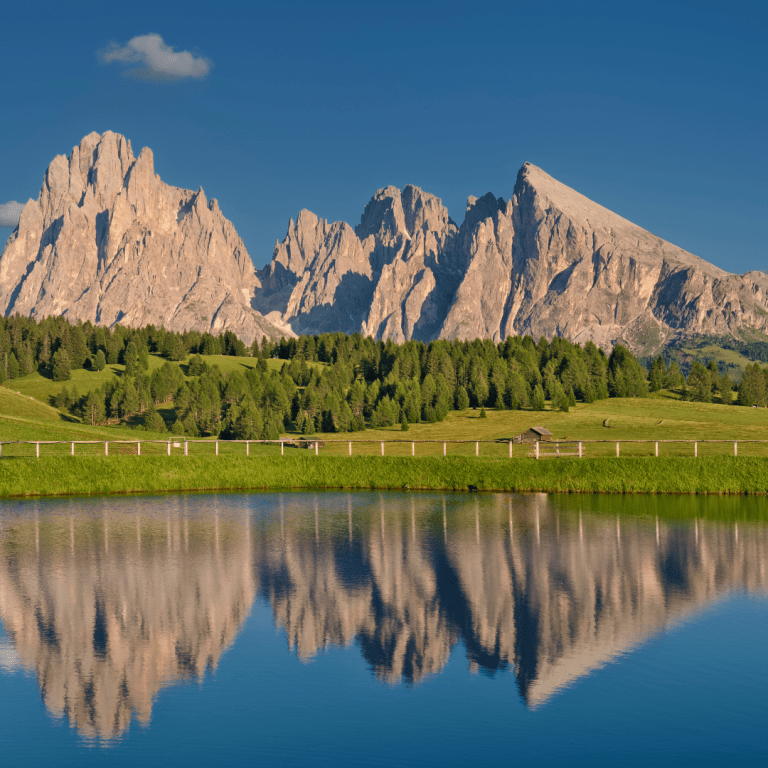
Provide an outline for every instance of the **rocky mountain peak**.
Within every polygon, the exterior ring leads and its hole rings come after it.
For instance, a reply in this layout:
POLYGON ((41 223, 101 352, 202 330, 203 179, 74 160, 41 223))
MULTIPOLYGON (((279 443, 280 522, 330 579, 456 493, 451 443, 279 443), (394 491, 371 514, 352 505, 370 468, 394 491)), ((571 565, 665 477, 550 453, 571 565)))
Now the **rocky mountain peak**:
POLYGON ((250 257, 231 223, 223 215, 214 199, 209 205, 202 187, 196 193, 167 185, 155 174, 153 152, 145 147, 135 159, 128 139, 109 131, 87 135, 67 157, 56 156, 47 170, 39 197, 26 203, 18 224, 0 257, 0 309, 6 314, 13 312, 40 316, 65 314, 68 318, 110 325, 118 322, 138 327, 152 322, 179 331, 193 329, 218 333, 226 329, 236 330, 247 342, 261 335, 283 335, 249 305, 257 282, 250 257))
POLYGON ((498 212, 502 212, 506 213, 506 204, 502 197, 496 198, 490 191, 480 199, 470 195, 467 200, 466 212, 464 221, 461 227, 462 232, 468 232, 474 229, 478 222, 494 218, 498 212))
POLYGON ((398 237, 411 239, 420 231, 425 232, 430 231, 442 233, 446 228, 455 226, 441 200, 436 196, 425 192, 418 187, 408 184, 402 191, 392 185, 378 190, 366 206, 359 225, 354 229, 361 242, 372 235, 379 244, 389 244, 398 237))
POLYGON ((443 233, 449 226, 456 228, 440 198, 425 192, 418 187, 411 185, 406 185, 401 196, 406 229, 410 237, 414 237, 417 231, 443 233))
POLYGON ((356 229, 343 222, 330 223, 305 209, 290 223, 284 240, 276 244, 271 263, 256 274, 243 242, 214 199, 208 201, 202 187, 195 192, 167 185, 155 174, 152 151, 144 148, 135 159, 129 141, 117 133, 88 134, 67 158, 58 155, 46 171, 39 197, 27 203, 0 259, 0 308, 4 313, 55 314, 106 324, 162 324, 174 330, 233 330, 246 340, 262 335, 343 331, 394 339, 502 339, 511 334, 566 338, 581 343, 592 340, 607 350, 618 341, 643 354, 656 352, 672 339, 701 334, 736 335, 746 326, 768 334, 768 274, 732 275, 671 244, 572 189, 529 162, 520 169, 509 200, 492 194, 468 198, 464 221, 458 229, 439 198, 413 185, 380 188, 366 205, 356 229))
POLYGON ((400 190, 393 186, 389 186, 378 190, 366 206, 361 217, 360 223, 355 229, 356 236, 362 241, 372 236, 380 243, 388 243, 397 238, 408 236, 407 231, 400 190))
POLYGON ((345 240, 345 263, 361 275, 354 294, 328 293, 326 280, 337 283, 339 246, 327 238, 312 254, 303 251, 304 269, 281 299, 265 285, 255 296, 256 307, 270 306, 274 320, 307 333, 330 329, 330 318, 344 318, 342 329, 400 341, 411 338, 502 339, 511 334, 530 333, 536 338, 562 336, 581 343, 591 340, 608 350, 619 340, 641 354, 657 351, 673 338, 703 333, 732 334, 745 325, 768 331, 768 275, 753 272, 738 278, 667 242, 568 187, 529 162, 518 172, 511 199, 494 196, 468 197, 466 216, 458 230, 439 199, 410 184, 401 191, 391 186, 378 190, 365 208, 353 240, 345 240))

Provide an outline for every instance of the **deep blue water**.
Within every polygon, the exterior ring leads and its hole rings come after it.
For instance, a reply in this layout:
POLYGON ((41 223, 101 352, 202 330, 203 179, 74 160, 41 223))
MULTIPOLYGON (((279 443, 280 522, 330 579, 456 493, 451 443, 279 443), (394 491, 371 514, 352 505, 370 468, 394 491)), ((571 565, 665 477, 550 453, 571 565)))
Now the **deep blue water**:
POLYGON ((247 764, 282 765, 649 765, 768 765, 768 663, 768 528, 761 500, 671 499, 398 493, 230 494, 3 503, 0 509, 0 753, 3 765, 111 765, 182 766, 247 764))

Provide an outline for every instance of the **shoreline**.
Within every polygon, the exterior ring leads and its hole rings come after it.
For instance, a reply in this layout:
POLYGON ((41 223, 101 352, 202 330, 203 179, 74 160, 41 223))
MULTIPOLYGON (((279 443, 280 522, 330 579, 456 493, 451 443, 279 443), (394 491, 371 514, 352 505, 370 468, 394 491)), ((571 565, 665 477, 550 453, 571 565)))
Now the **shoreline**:
POLYGON ((768 457, 644 457, 576 459, 566 458, 541 460, 461 457, 322 457, 313 456, 269 456, 235 457, 195 456, 186 457, 136 456, 28 458, 0 460, 0 499, 226 491, 325 490, 430 490, 463 491, 512 492, 674 495, 768 495, 768 457))

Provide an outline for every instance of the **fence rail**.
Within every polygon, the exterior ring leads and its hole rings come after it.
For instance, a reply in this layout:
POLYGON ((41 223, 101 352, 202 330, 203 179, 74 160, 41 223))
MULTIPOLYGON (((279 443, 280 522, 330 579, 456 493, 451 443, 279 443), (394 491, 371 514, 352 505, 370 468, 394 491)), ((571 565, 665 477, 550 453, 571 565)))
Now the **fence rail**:
MULTIPOLYGON (((243 446, 245 456, 251 456, 251 446, 261 446, 279 450, 284 456, 286 447, 311 450, 318 456, 321 448, 324 453, 341 454, 353 455, 353 445, 359 450, 364 446, 379 446, 373 454, 387 455, 387 446, 392 446, 391 450, 410 445, 410 455, 416 457, 416 445, 442 445, 442 456, 448 456, 448 446, 474 447, 474 456, 481 456, 480 445, 491 445, 495 447, 494 455, 506 454, 513 459, 513 446, 525 450, 525 456, 537 459, 595 455, 594 447, 615 446, 615 457, 622 457, 621 445, 633 446, 644 445, 653 446, 653 455, 659 457, 659 446, 674 444, 692 446, 692 456, 699 457, 699 446, 731 444, 733 456, 738 456, 738 445, 768 444, 768 439, 699 439, 695 440, 675 439, 653 440, 635 439, 613 440, 562 440, 525 443, 502 439, 484 440, 414 440, 398 439, 388 440, 358 439, 354 440, 324 439, 232 440, 192 439, 181 436, 160 440, 66 440, 0 440, 0 458, 7 457, 11 446, 35 446, 35 458, 40 458, 41 447, 69 446, 68 455, 77 456, 76 446, 104 446, 96 452, 100 455, 110 456, 110 446, 119 453, 134 453, 141 457, 143 445, 146 453, 189 456, 191 446, 210 446, 214 455, 219 455, 221 445, 225 454, 239 453, 238 447, 243 446)), ((198 447, 194 452, 202 453, 198 447)))

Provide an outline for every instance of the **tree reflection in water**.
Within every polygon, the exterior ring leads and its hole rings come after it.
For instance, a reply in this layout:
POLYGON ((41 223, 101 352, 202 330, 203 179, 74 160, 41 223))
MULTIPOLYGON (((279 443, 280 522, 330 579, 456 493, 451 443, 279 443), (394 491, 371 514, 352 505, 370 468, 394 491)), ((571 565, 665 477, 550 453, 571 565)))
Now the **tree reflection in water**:
MULTIPOLYGON (((239 495, 28 504, 0 522, 0 617, 12 645, 5 656, 36 673, 46 707, 56 716, 65 716, 86 738, 108 740, 122 736, 133 716, 148 724, 154 697, 163 686, 182 680, 201 679, 233 642, 258 593, 268 601, 291 649, 305 662, 329 646, 357 646, 380 681, 413 683, 442 670, 456 644, 463 644, 471 670, 492 674, 511 669, 525 704, 535 708, 567 685, 735 589, 764 593, 768 584, 768 525, 694 519, 673 524, 650 515, 626 517, 585 511, 600 506, 587 498, 573 502, 541 495, 333 494, 239 495)), ((647 514, 650 503, 632 502, 647 514)))

